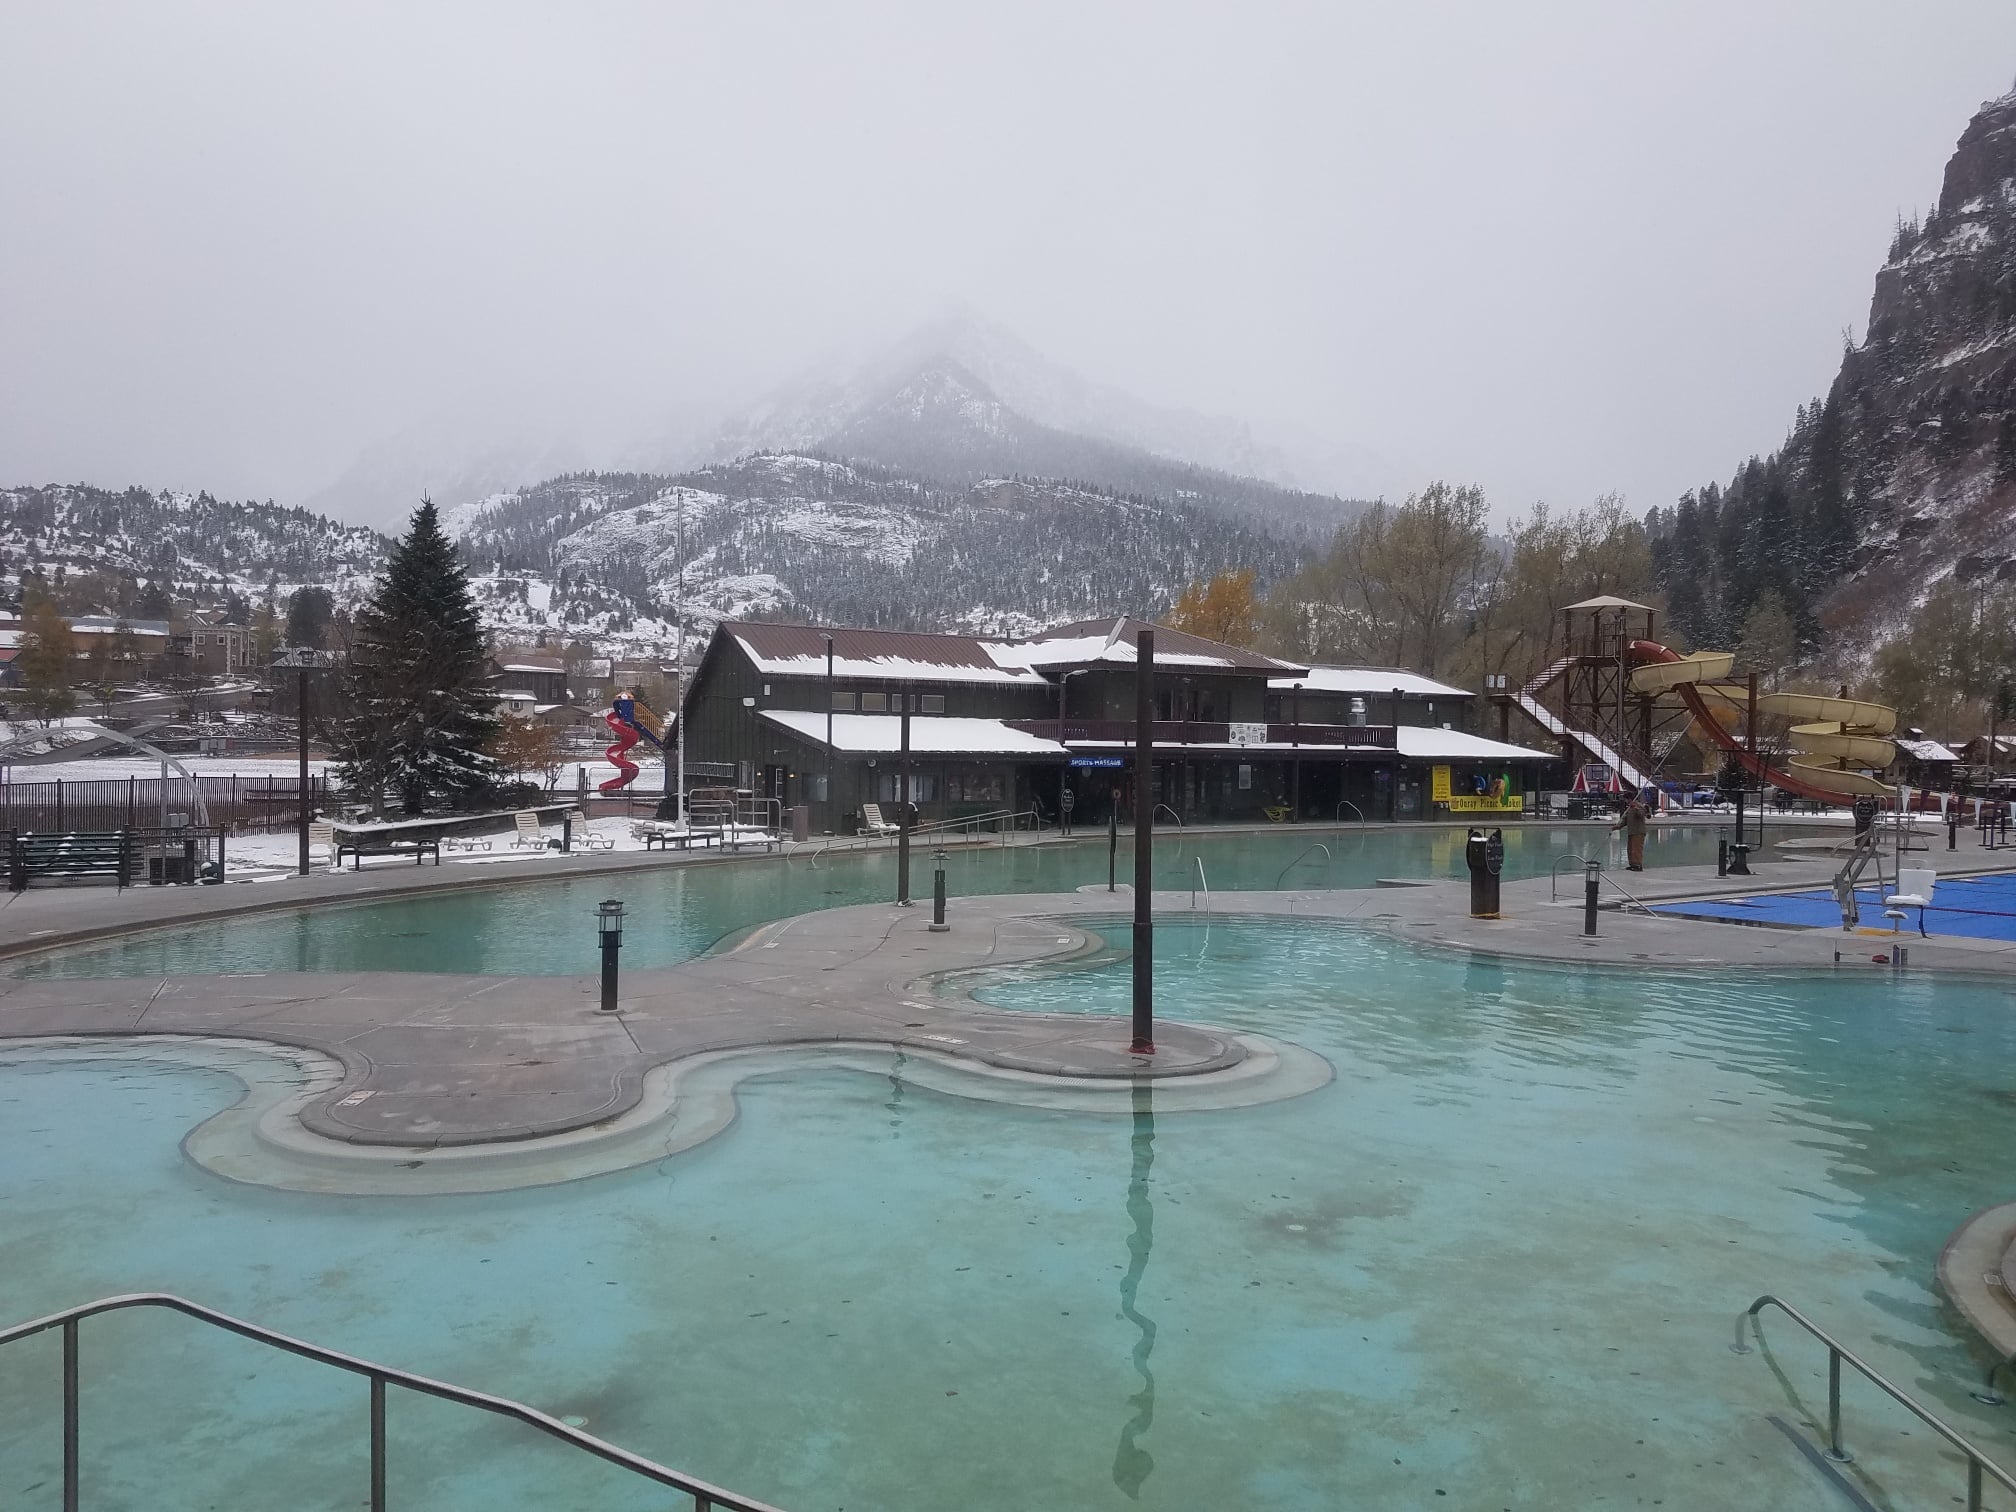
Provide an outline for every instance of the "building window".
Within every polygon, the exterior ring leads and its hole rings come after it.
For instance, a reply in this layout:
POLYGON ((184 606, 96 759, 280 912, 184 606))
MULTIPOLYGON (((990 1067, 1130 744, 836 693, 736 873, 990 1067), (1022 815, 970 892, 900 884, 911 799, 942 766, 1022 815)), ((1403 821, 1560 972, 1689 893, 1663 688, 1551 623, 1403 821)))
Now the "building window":
POLYGON ((856 695, 852 692, 836 692, 831 695, 831 708, 836 711, 853 711, 856 703, 856 695))
MULTIPOLYGON (((938 777, 934 774, 911 774, 909 801, 920 804, 937 801, 938 793, 938 777)), ((880 802, 898 802, 898 787, 901 774, 895 770, 883 769, 878 773, 878 793, 880 802)))
POLYGON ((887 706, 887 697, 883 692, 861 692, 860 699, 860 708, 862 712, 884 712, 887 706))
POLYGON ((754 762, 747 760, 742 760, 737 762, 738 787, 744 790, 752 789, 754 784, 754 762))
POLYGON ((941 694, 925 694, 920 696, 921 712, 928 714, 943 714, 945 710, 945 696, 941 694))
POLYGON ((808 801, 824 802, 829 798, 827 775, 823 772, 808 774, 806 781, 808 801))

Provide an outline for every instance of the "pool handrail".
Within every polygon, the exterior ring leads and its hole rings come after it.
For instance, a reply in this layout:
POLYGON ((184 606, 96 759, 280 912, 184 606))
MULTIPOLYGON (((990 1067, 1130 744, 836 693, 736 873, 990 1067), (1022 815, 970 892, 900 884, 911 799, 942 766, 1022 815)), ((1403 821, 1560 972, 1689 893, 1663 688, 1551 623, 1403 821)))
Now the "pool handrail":
POLYGON ((1322 851, 1328 865, 1334 866, 1334 857, 1327 846, 1319 841, 1310 845, 1285 867, 1277 878, 1275 890, 1280 890, 1280 884, 1292 870, 1314 851, 1322 851))
POLYGON ((1333 819, 1333 823, 1341 823, 1341 810, 1348 806, 1357 814, 1359 823, 1362 825, 1369 822, 1361 808, 1349 799, 1343 799, 1337 804, 1333 819))
POLYGON ((386 1512, 386 1385, 390 1385, 518 1421, 623 1470, 691 1496, 695 1512, 781 1512, 778 1508, 652 1461, 522 1403, 359 1358, 274 1331, 165 1292, 141 1292, 106 1297, 0 1330, 0 1347, 54 1329, 61 1329, 63 1410, 62 1437, 63 1512, 78 1512, 81 1476, 79 1324, 86 1318, 121 1310, 155 1308, 173 1311, 246 1339, 356 1375, 369 1381, 370 1512, 386 1512))
MULTIPOLYGON (((1558 903, 1558 879, 1563 862, 1572 862, 1579 867, 1586 869, 1592 859, 1577 853, 1564 853, 1556 857, 1550 869, 1550 903, 1558 903)), ((1657 911, 1616 882, 1609 872, 1599 866, 1598 876, 1650 919, 1664 919, 1657 911)))
POLYGON ((1558 903, 1558 878, 1562 864, 1571 861, 1577 868, 1586 868, 1591 858, 1581 854, 1569 852, 1557 856, 1550 870, 1550 903, 1558 903))
POLYGON ((1176 822, 1179 830, 1186 828, 1181 815, 1171 806, 1165 802, 1158 802, 1151 811, 1150 822, 1152 826, 1156 814, 1167 812, 1176 822))
POLYGON ((1744 1321, 1751 1321, 1753 1334, 1762 1341, 1760 1311, 1774 1306, 1829 1348, 1828 1458, 1841 1463, 1853 1460, 1841 1442, 1840 1366, 1844 1360, 1872 1384, 1901 1405, 1961 1453, 1967 1461, 1967 1512, 1982 1512, 1983 1473, 2007 1491, 2016 1492, 2016 1477, 1992 1460, 1974 1444, 1791 1305, 1771 1293, 1759 1297, 1736 1319, 1733 1352, 1740 1355, 1752 1352, 1744 1340, 1744 1321))
MULTIPOLYGON (((956 830, 968 834, 977 826, 993 825, 1005 846, 1007 834, 1017 829, 1021 820, 1029 819, 1040 824, 1040 814, 1034 809, 1013 810, 1002 809, 929 822, 911 828, 910 835, 913 841, 920 837, 946 834, 956 830)), ((865 849, 879 841, 894 842, 894 835, 857 834, 825 837, 819 841, 796 842, 801 845, 815 846, 809 861, 815 868, 819 857, 831 849, 851 847, 865 849)), ((789 861, 796 853, 788 845, 784 854, 789 861)))
POLYGON ((1190 907, 1193 913, 1196 908, 1196 899, 1199 886, 1204 893, 1207 913, 1215 912, 1213 905, 1203 858, 1201 854, 1194 858, 1197 872, 1197 885, 1192 887, 1190 897, 1190 907))

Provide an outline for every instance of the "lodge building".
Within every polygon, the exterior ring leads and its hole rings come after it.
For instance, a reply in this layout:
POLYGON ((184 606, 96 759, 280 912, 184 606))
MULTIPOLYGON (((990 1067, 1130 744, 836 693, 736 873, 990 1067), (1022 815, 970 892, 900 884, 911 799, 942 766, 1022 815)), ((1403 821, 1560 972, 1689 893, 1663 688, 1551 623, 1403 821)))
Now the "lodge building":
POLYGON ((1555 757, 1470 733, 1474 694, 1389 669, 1305 667, 1128 618, 1064 625, 1027 640, 729 621, 720 624, 693 674, 683 710, 689 766, 789 807, 807 806, 812 832, 851 832, 865 803, 894 804, 906 790, 925 821, 1032 808, 1054 821, 1067 808, 1075 824, 1103 824, 1114 809, 1131 820, 1136 642, 1142 628, 1155 630, 1154 799, 1190 822, 1420 818, 1485 811, 1517 813, 1555 757))

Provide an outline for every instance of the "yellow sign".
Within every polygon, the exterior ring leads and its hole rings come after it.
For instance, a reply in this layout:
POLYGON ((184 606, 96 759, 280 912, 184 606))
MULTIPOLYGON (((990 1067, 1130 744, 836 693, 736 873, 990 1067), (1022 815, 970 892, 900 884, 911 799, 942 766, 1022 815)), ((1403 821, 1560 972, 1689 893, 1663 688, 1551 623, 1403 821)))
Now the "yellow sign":
POLYGON ((1451 768, 1447 765, 1436 765, 1431 767, 1431 802, 1448 803, 1451 798, 1451 768))
POLYGON ((1495 797, 1487 795, 1463 795, 1453 796, 1447 800, 1450 812, 1485 812, 1518 811, 1522 808, 1522 797, 1515 793, 1506 793, 1495 797))

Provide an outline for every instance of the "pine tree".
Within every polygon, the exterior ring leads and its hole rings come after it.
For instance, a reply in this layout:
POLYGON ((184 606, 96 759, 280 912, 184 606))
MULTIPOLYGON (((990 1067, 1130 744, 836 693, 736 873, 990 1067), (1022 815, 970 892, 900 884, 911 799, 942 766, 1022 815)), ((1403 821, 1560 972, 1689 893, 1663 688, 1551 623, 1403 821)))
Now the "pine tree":
POLYGON ((430 798, 464 804, 494 786, 502 773, 489 751, 498 731, 480 622, 465 570, 440 526, 435 505, 423 498, 407 534, 396 546, 367 606, 358 613, 347 692, 352 714, 345 726, 343 780, 369 789, 396 789, 406 813, 420 813, 430 798))

